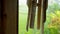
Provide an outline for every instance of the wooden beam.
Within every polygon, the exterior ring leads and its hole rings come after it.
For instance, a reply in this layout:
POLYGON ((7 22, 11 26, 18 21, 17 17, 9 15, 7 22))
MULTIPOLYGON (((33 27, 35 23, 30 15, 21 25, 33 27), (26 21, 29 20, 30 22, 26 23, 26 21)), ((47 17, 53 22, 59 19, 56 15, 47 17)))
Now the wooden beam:
POLYGON ((3 28, 5 28, 4 32, 6 33, 3 34, 18 34, 17 29, 18 28, 17 23, 18 23, 17 20, 17 0, 5 0, 4 3, 4 12, 6 15, 7 16, 3 18, 4 23, 3 21, 5 27, 3 28))

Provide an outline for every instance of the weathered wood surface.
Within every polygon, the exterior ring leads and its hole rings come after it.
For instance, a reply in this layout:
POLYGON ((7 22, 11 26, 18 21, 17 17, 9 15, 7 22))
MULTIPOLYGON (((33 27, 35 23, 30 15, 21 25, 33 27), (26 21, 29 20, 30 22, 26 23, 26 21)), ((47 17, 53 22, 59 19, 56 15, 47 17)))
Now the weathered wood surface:
POLYGON ((4 0, 4 4, 3 2, 4 6, 4 11, 5 15, 4 13, 5 17, 3 17, 3 19, 4 23, 3 21, 4 25, 3 28, 5 28, 4 32, 6 32, 3 34, 17 34, 18 33, 17 30, 17 26, 18 28, 17 23, 17 0, 4 0))

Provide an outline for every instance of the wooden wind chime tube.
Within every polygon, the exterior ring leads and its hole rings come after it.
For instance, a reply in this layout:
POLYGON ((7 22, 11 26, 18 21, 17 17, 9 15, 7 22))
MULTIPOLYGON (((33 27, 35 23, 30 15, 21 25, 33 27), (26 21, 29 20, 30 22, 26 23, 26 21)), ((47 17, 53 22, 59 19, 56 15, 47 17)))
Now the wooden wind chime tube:
POLYGON ((47 21, 46 20, 46 12, 48 5, 48 0, 44 0, 43 3, 43 22, 47 21))
POLYGON ((47 9, 47 6, 48 4, 47 3, 48 3, 48 0, 38 0, 38 13, 37 13, 37 29, 40 29, 40 21, 41 21, 41 16, 42 16, 43 19, 42 22, 44 23, 46 21, 46 9, 47 9), (43 15, 41 15, 41 11, 44 11, 42 12, 43 15), (43 4, 43 5, 42 4, 43 4), (43 9, 42 8, 43 8, 43 9), (42 9, 42 10, 41 9, 42 9))
POLYGON ((33 29, 34 27, 35 16, 36 10, 36 6, 37 0, 27 0, 27 4, 29 9, 28 12, 28 16, 26 29, 28 32, 28 26, 33 29))
POLYGON ((37 29, 40 29, 40 24, 41 12, 41 1, 43 0, 38 0, 38 5, 37 3, 38 8, 37 17, 37 29))
MULTIPOLYGON (((37 19, 37 29, 40 29, 40 25, 41 23, 39 22, 42 22, 42 26, 41 24, 42 27, 41 27, 43 31, 44 25, 44 23, 46 19, 46 11, 47 7, 48 3, 47 5, 48 1, 49 0, 38 0, 38 2, 37 4, 37 0, 27 0, 28 10, 28 16, 26 29, 28 32, 28 26, 33 29, 34 29, 35 16, 36 10, 36 6, 38 6, 37 19)), ((42 32, 42 34, 43 34, 43 33, 42 32)))
POLYGON ((44 34, 44 24, 46 20, 46 12, 48 4, 48 0, 42 0, 41 11, 41 34, 44 34))
POLYGON ((28 13, 27 24, 26 29, 28 32, 28 28, 30 21, 31 13, 32 11, 31 10, 32 6, 31 8, 31 1, 33 0, 27 0, 28 9, 28 13))
POLYGON ((30 28, 32 28, 33 30, 34 26, 35 18, 36 10, 36 6, 37 0, 33 0, 32 3, 32 10, 31 15, 30 24, 30 28))

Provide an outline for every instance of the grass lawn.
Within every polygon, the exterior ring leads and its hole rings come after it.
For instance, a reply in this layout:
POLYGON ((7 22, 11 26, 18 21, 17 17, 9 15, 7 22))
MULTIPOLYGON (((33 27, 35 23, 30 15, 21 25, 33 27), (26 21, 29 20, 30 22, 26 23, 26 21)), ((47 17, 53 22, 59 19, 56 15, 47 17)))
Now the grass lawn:
POLYGON ((36 21, 37 21, 35 17, 35 28, 33 29, 29 29, 28 33, 26 30, 26 26, 27 22, 28 11, 26 7, 20 6, 19 11, 19 24, 18 22, 19 28, 19 34, 39 34, 40 31, 37 31, 36 28, 36 21), (24 8, 24 9, 23 10, 23 8, 24 8))
MULTIPOLYGON (((29 29, 28 33, 27 31, 26 33, 26 29, 27 17, 27 12, 26 14, 22 13, 19 13, 19 34, 36 34, 37 33, 36 28, 36 27, 35 25, 35 29, 29 29)), ((36 23, 35 22, 35 24, 36 24, 36 23)))

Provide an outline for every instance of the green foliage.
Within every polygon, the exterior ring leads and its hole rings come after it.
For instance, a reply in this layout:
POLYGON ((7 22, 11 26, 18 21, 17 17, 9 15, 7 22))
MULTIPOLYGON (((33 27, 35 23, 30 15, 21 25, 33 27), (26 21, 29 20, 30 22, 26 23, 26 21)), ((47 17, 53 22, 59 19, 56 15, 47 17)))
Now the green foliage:
POLYGON ((46 18, 46 25, 45 23, 46 26, 45 27, 44 34, 60 34, 59 32, 60 30, 60 6, 59 8, 60 5, 56 3, 48 6, 47 15, 46 13, 47 17, 46 16, 47 20, 46 18))

